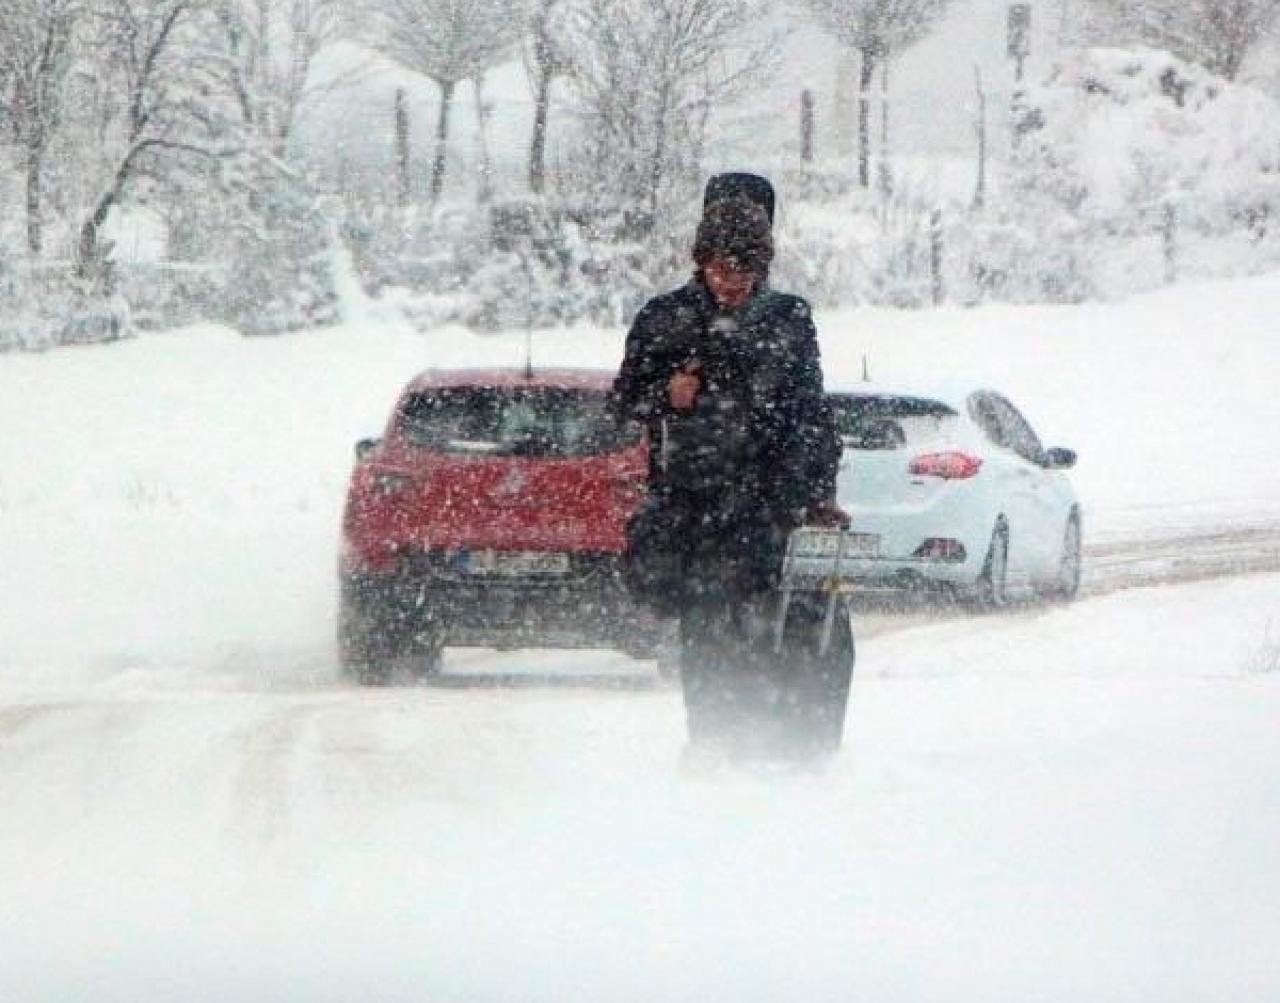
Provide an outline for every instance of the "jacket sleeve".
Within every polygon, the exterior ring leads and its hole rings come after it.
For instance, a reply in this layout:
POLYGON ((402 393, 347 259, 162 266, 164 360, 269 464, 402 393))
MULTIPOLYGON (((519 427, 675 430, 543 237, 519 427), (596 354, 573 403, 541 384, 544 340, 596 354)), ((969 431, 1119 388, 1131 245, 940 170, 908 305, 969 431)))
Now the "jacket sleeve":
POLYGON ((637 315, 626 338, 624 357, 618 374, 613 383, 609 406, 619 420, 636 420, 651 426, 666 413, 666 386, 670 376, 670 361, 666 350, 667 332, 666 312, 654 301, 650 301, 637 315))
POLYGON ((833 413, 825 397, 817 333, 809 304, 796 298, 790 317, 790 343, 787 405, 789 429, 792 445, 784 452, 787 482, 785 503, 791 511, 798 513, 817 503, 834 497, 841 447, 833 413))

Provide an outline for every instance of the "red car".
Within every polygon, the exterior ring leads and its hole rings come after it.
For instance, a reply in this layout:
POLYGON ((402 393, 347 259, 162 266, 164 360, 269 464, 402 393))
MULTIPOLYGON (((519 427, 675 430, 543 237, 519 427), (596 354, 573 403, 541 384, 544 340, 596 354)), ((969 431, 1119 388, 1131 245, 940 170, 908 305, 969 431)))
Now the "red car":
POLYGON ((664 625, 631 603, 619 574, 627 522, 645 493, 648 448, 641 428, 617 423, 605 408, 612 372, 567 369, 538 371, 504 370, 426 371, 411 382, 400 395, 382 438, 359 442, 342 525, 338 638, 343 669, 363 682, 384 682, 396 668, 429 675, 439 670, 443 646, 526 647, 612 647, 644 658, 657 655, 666 631, 664 625))

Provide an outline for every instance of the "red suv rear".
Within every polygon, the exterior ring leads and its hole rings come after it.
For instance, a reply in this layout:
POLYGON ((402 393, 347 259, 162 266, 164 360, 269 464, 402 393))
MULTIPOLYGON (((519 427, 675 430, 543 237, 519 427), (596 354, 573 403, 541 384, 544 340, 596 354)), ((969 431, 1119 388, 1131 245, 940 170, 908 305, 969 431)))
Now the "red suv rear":
POLYGON ((612 373, 586 370, 549 370, 530 375, 518 370, 424 372, 399 397, 383 438, 360 443, 343 517, 340 577, 339 645, 344 668, 364 681, 380 681, 398 663, 426 673, 437 671, 445 645, 615 647, 637 654, 653 654, 663 629, 631 603, 619 576, 626 522, 643 496, 648 453, 641 428, 616 423, 605 408, 612 373))

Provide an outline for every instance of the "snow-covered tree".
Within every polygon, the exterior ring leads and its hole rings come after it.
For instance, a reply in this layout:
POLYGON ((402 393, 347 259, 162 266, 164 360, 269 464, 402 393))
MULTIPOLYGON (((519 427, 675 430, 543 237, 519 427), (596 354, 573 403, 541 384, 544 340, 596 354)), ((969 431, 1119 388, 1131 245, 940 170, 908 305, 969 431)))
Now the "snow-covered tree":
POLYGON ((802 0, 818 23, 845 47, 859 56, 858 168, 860 185, 867 189, 871 183, 871 121, 872 87, 877 69, 895 56, 927 36, 936 25, 950 0, 802 0))
POLYGON ((1163 0, 1159 4, 1147 0, 1085 0, 1083 33, 1088 41, 1100 44, 1140 44, 1168 51, 1230 80, 1237 79, 1249 53, 1274 31, 1280 18, 1280 0, 1163 0))
POLYGON ((95 181, 79 232, 76 268, 81 275, 93 275, 105 261, 100 234, 111 213, 131 194, 137 196, 159 189, 172 190, 217 180, 228 165, 246 153, 244 122, 234 96, 225 36, 212 0, 97 0, 94 6, 91 47, 93 100, 86 103, 95 118, 81 124, 94 131, 101 143, 102 176, 95 181))
POLYGON ((0 0, 0 131, 8 132, 24 159, 26 232, 28 251, 38 256, 43 248, 43 193, 46 155, 64 111, 67 79, 73 63, 75 32, 86 10, 82 0, 0 0))
POLYGON ((367 0, 369 6, 364 35, 369 44, 406 68, 430 78, 441 91, 431 183, 431 202, 437 201, 443 189, 447 165, 449 119, 454 93, 459 82, 480 78, 486 70, 510 57, 525 31, 524 0, 367 0))
POLYGON ((572 10, 573 78, 583 115, 585 149, 574 160, 579 165, 572 182, 576 189, 626 207, 640 209, 655 218, 674 188, 698 176, 710 117, 771 66, 778 51, 778 38, 760 27, 766 6, 756 0, 580 0, 572 10))
POLYGON ((565 14, 569 0, 536 0, 532 13, 525 48, 525 60, 534 94, 534 115, 528 172, 530 190, 537 195, 544 194, 546 175, 545 157, 552 89, 555 79, 569 75, 572 69, 572 60, 565 31, 565 14))
POLYGON ((244 163, 245 172, 229 195, 222 215, 232 224, 224 227, 223 237, 228 254, 228 279, 222 305, 223 319, 245 334, 270 334, 315 327, 334 322, 339 316, 333 269, 334 242, 330 224, 314 191, 299 174, 272 158, 255 157, 244 163))

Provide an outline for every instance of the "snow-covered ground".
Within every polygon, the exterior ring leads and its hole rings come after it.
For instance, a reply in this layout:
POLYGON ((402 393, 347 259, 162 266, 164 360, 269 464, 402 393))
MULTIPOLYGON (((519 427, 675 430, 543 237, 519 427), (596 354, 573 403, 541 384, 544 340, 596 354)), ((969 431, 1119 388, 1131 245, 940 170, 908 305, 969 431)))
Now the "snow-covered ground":
MULTIPOLYGON (((682 727, 674 692, 663 690, 468 687, 363 693, 280 666, 227 665, 221 675, 139 668, 73 694, 7 699, 0 716, 0 868, 6 909, 0 911, 0 998, 16 1000, 632 1000, 1135 1001, 1272 1000, 1280 968, 1273 945, 1280 909, 1277 664, 1259 659, 1280 586, 1278 576, 1121 594, 1051 613, 942 625, 866 643, 849 713, 849 750, 822 778, 681 780, 678 764, 682 727)), ((468 658, 461 672, 562 671, 560 655, 468 658)))
MULTIPOLYGON (((1272 940, 1280 924, 1280 792, 1272 765, 1280 759, 1280 575, 1115 593, 1067 608, 949 621, 875 637, 861 644, 845 755, 821 778, 682 778, 679 698, 635 662, 603 653, 449 653, 452 687, 363 693, 337 679, 331 649, 336 528, 354 438, 377 432, 398 386, 423 366, 517 362, 522 339, 412 334, 372 308, 344 330, 253 341, 210 329, 147 337, 119 346, 0 358, 0 1000, 609 999, 614 1000, 1271 1000, 1280 975, 1272 940)), ((975 377, 1007 391, 1052 443, 1081 451, 1076 479, 1093 541, 1137 540, 1279 522, 1280 341, 1272 332, 1278 277, 1180 289, 1114 306, 898 314, 863 311, 820 318, 830 383, 857 380, 865 354, 878 381, 975 377)), ((621 333, 582 330, 539 335, 542 361, 616 364, 621 333)))

